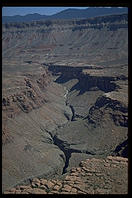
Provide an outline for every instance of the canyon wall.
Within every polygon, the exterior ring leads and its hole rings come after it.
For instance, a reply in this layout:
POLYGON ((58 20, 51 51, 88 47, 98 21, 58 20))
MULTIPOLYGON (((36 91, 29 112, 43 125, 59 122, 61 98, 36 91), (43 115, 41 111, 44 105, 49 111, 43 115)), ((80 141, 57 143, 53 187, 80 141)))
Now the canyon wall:
POLYGON ((2 137, 3 141, 2 156, 2 179, 3 191, 24 181, 27 182, 30 178, 46 176, 46 178, 59 177, 65 174, 71 167, 79 165, 80 161, 89 158, 105 158, 109 155, 119 155, 124 157, 128 156, 127 144, 128 142, 128 116, 127 112, 128 100, 128 42, 128 17, 126 13, 121 15, 115 15, 91 18, 91 19, 34 21, 30 23, 11 23, 2 25, 2 126, 2 137))

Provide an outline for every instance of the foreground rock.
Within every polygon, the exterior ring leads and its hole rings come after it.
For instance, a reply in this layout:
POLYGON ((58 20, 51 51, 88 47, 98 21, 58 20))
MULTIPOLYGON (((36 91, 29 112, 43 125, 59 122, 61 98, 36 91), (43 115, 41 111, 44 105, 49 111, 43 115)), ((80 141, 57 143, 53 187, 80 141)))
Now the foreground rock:
POLYGON ((80 166, 75 168, 75 167, 70 170, 70 172, 60 179, 52 179, 48 180, 44 178, 38 179, 40 178, 35 178, 30 180, 30 184, 26 185, 19 185, 8 190, 3 193, 6 194, 127 194, 128 192, 128 158, 116 157, 109 156, 105 159, 99 159, 91 158, 93 159, 88 159, 85 161, 81 161, 80 166))

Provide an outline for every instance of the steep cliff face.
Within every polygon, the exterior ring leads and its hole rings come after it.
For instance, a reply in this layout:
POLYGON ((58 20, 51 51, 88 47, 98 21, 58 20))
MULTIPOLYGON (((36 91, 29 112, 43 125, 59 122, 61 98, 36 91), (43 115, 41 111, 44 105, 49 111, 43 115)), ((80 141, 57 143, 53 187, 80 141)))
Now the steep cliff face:
POLYGON ((107 97, 103 96, 99 98, 98 98, 94 106, 90 108, 89 112, 88 119, 89 122, 94 124, 95 125, 101 125, 103 120, 107 113, 108 114, 110 115, 108 116, 112 119, 116 126, 119 126, 128 127, 128 114, 127 116, 128 111, 127 106, 116 100, 113 100, 107 97))
POLYGON ((118 15, 101 17, 91 19, 73 20, 65 20, 43 21, 39 21, 28 23, 24 23, 16 24, 18 23, 7 24, 3 25, 3 55, 6 57, 16 56, 20 53, 26 56, 26 53, 34 55, 36 54, 40 57, 42 53, 45 58, 45 62, 52 61, 58 61, 58 55, 60 60, 65 60, 68 62, 73 60, 74 56, 77 60, 84 58, 91 64, 92 63, 115 60, 119 59, 123 59, 127 57, 127 53, 128 37, 127 32, 128 20, 127 13, 122 15, 118 15), (69 60, 66 60, 67 56, 69 60), (12 49, 14 53, 12 53, 12 49))
POLYGON ((51 81, 51 75, 46 69, 42 71, 44 72, 37 75, 33 75, 31 74, 23 77, 23 79, 17 81, 13 84, 11 84, 15 87, 11 88, 13 87, 3 89, 2 99, 2 103, 3 119, 2 118, 3 126, 3 131, 2 135, 3 139, 3 143, 7 142, 7 138, 8 140, 11 138, 7 137, 10 135, 8 134, 9 130, 6 126, 7 125, 6 123, 10 118, 14 118, 20 114, 23 113, 28 113, 35 109, 39 108, 47 102, 46 95, 45 97, 44 92, 47 88, 51 81))
MULTIPOLYGON (((49 86, 51 79, 50 80, 50 75, 46 70, 45 73, 41 74, 40 79, 38 75, 37 78, 39 79, 35 79, 36 77, 32 75, 31 74, 28 78, 26 77, 25 76, 24 81, 18 82, 21 83, 22 87, 18 88, 18 90, 16 93, 6 96, 6 90, 3 94, 2 104, 3 110, 4 112, 5 110, 8 115, 8 117, 13 117, 14 114, 19 112, 21 110, 26 113, 30 112, 31 110, 39 107, 46 102, 46 98, 44 96, 43 92, 47 87, 48 84, 49 86), (4 95, 5 93, 5 97, 4 95)), ((18 85, 20 86, 20 84, 18 85)))

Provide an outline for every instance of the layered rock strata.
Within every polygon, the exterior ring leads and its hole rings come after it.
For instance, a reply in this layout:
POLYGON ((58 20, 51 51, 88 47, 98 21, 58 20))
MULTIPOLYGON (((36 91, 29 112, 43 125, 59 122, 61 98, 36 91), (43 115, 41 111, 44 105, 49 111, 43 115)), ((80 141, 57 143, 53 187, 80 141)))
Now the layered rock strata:
MULTIPOLYGON (((53 21, 48 24, 43 21, 38 21, 30 23, 10 24, 3 25, 2 30, 2 42, 3 48, 2 59, 2 81, 3 135, 2 162, 2 185, 3 191, 15 185, 24 180, 36 177, 44 177, 48 180, 56 176, 61 177, 67 171, 74 166, 78 166, 81 160, 93 158, 104 158, 109 155, 123 155, 122 150, 127 144, 127 136, 128 132, 127 123, 127 84, 128 32, 128 19, 127 14, 119 15, 107 16, 85 20, 60 20, 53 21), (54 77, 51 76, 51 72, 54 77)), ((127 184, 124 182, 125 188, 127 184)))

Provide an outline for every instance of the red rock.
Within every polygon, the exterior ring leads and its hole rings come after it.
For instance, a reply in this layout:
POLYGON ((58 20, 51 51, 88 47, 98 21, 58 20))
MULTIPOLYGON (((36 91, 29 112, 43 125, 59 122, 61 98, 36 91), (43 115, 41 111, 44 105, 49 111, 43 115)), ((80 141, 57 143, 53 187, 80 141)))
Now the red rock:
POLYGON ((58 191, 61 187, 62 186, 56 185, 53 187, 53 190, 57 190, 58 191))
POLYGON ((21 190, 17 190, 16 189, 15 194, 21 194, 21 190))
POLYGON ((61 193, 55 190, 52 191, 47 194, 59 194, 61 193))
POLYGON ((77 172, 73 172, 69 175, 74 176, 78 176, 78 172, 76 171, 77 172))
POLYGON ((40 183, 40 180, 38 178, 34 178, 33 177, 32 182, 35 182, 40 183))
POLYGON ((40 189, 46 189, 48 188, 44 185, 39 186, 40 189))
POLYGON ((92 173, 86 173, 87 176, 92 176, 92 173))
POLYGON ((81 175, 85 177, 86 175, 86 173, 85 172, 81 172, 81 175))
POLYGON ((111 156, 107 156, 107 159, 112 160, 114 158, 111 156))
POLYGON ((105 163, 104 166, 106 167, 110 167, 110 164, 109 163, 105 163))
POLYGON ((35 189, 33 189, 32 194, 46 194, 48 193, 44 190, 37 188, 35 189))
POLYGON ((78 178, 75 176, 70 176, 69 180, 70 178, 70 181, 74 181, 78 178))
POLYGON ((21 194, 30 194, 26 191, 21 191, 20 195, 21 194))
POLYGON ((18 187, 20 188, 18 189, 22 190, 32 188, 30 186, 22 185, 18 187))
POLYGON ((82 168, 78 167, 75 169, 79 172, 82 170, 80 169, 82 168))
POLYGON ((72 188, 71 191, 73 194, 77 192, 77 189, 76 188, 72 188))
POLYGON ((59 193, 61 194, 69 194, 69 192, 63 191, 61 192, 59 193))
POLYGON ((40 179, 40 184, 46 184, 47 182, 47 180, 45 179, 40 179))
POLYGON ((55 184, 57 181, 57 180, 52 179, 51 182, 55 184))
POLYGON ((65 178, 66 181, 70 181, 71 180, 71 176, 67 175, 65 178))
POLYGON ((4 194, 47 194, 46 190, 49 190, 48 194, 92 194, 96 193, 103 194, 110 194, 114 193, 118 194, 123 192, 127 193, 127 182, 125 178, 127 174, 127 160, 122 159, 124 164, 121 163, 122 158, 118 156, 118 158, 109 156, 108 159, 102 161, 102 159, 96 160, 92 160, 91 158, 87 164, 87 166, 83 166, 81 169, 79 166, 80 173, 80 177, 76 175, 77 169, 76 167, 76 172, 68 173, 72 175, 68 175, 63 179, 65 180, 60 180, 56 179, 52 180, 39 179, 35 178, 32 182, 32 186, 28 185, 24 185, 18 186, 15 188, 13 188, 8 191, 4 192, 4 194), (113 170, 115 167, 115 171, 118 171, 118 167, 120 176, 112 175, 113 170), (93 188, 97 185, 98 186, 96 190, 93 188), (96 161, 98 161, 97 167, 96 165, 96 161), (119 183, 119 178, 121 178, 121 180, 119 183), (122 173, 121 170, 125 170, 122 173), (107 180, 109 182, 106 182, 106 178, 107 180), (116 186, 117 184, 118 188, 114 186, 116 186), (122 185, 125 183, 125 186, 122 185), (123 173, 124 177, 122 175, 123 173))
POLYGON ((67 192, 71 191, 72 187, 68 185, 64 185, 62 191, 67 191, 67 192))
POLYGON ((30 185, 34 188, 41 186, 40 185, 40 183, 34 182, 30 185))
POLYGON ((50 181, 48 181, 45 185, 46 187, 50 189, 51 188, 54 186, 54 185, 55 184, 50 181))
POLYGON ((62 182, 56 182, 56 185, 61 186, 62 186, 62 182))
POLYGON ((85 184, 83 183, 81 184, 75 184, 74 187, 75 188, 78 190, 84 190, 85 186, 85 184))
POLYGON ((78 189, 77 194, 87 194, 87 193, 79 190, 78 189))
POLYGON ((8 191, 10 192, 14 192, 16 189, 17 188, 12 188, 8 191))
POLYGON ((71 172, 76 172, 76 168, 74 166, 71 170, 71 172))

